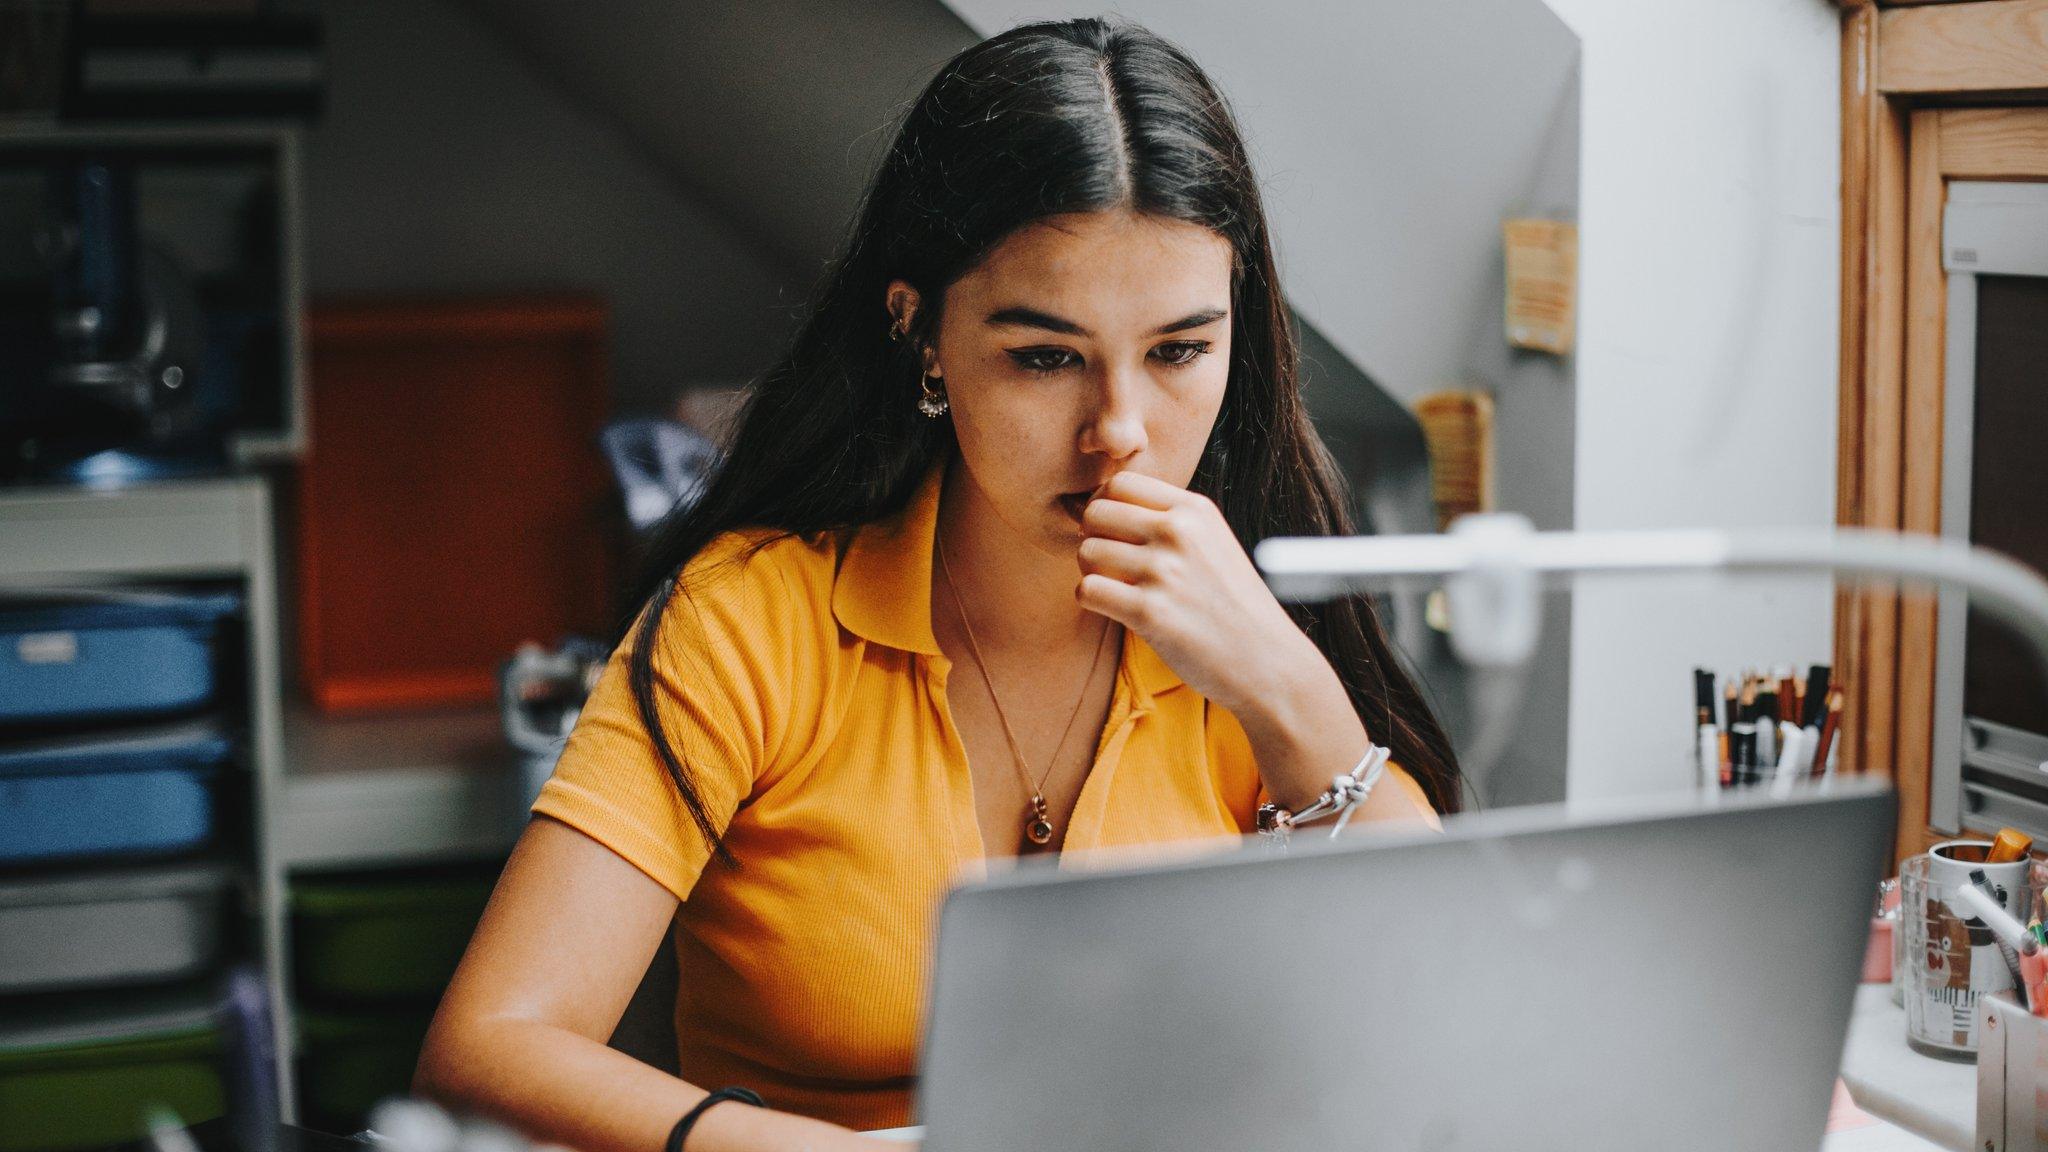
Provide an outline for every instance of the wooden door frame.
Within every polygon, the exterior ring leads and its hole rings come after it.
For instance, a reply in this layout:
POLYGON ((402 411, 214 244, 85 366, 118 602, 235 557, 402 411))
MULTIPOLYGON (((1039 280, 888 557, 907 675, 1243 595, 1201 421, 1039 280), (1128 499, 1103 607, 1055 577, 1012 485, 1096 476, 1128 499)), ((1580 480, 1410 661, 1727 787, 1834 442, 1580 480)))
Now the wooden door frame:
MULTIPOLYGON (((2048 180, 2048 0, 1921 0, 1883 8, 1869 0, 1842 0, 1842 207, 1837 520, 1840 525, 1939 532, 1946 290, 1939 240, 1947 182, 1959 178, 2048 180)), ((1835 675, 1848 697, 1841 752, 1846 770, 1890 776, 1899 794, 1898 855, 1918 853, 1937 836, 1928 827, 1936 624, 1933 596, 1843 588, 1836 594, 1835 675)))

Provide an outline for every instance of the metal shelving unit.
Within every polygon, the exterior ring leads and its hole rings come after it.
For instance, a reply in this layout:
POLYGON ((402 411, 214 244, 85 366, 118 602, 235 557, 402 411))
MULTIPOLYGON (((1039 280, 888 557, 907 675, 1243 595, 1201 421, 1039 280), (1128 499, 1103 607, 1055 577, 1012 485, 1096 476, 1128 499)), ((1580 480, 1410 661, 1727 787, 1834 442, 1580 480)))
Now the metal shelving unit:
POLYGON ((0 592, 167 580, 232 579, 243 585, 247 652, 247 758, 251 776, 252 862, 258 897, 260 957, 271 993, 286 1116, 295 1112, 290 1075, 291 1031, 286 1007, 287 945, 284 918, 284 870, 277 848, 276 817, 283 765, 276 575, 270 492, 257 477, 168 483, 108 491, 27 488, 0 493, 0 592))
MULTIPOLYGON (((245 698, 230 698, 227 706, 246 710, 247 827, 224 827, 217 843, 234 844, 233 863, 250 880, 258 929, 252 942, 270 988, 285 1117, 296 1119, 296 1034, 289 885, 294 874, 503 857, 524 822, 518 754, 506 744, 495 709, 360 719, 334 718, 286 703, 278 531, 272 480, 255 473, 94 490, 68 486, 0 488, 0 592, 194 580, 236 582, 243 589, 247 647, 245 698)), ((304 310, 299 192, 300 131, 287 123, 12 125, 0 131, 0 158, 25 150, 101 147, 169 153, 187 149, 239 150, 270 158, 276 181, 283 393, 274 426, 246 429, 232 439, 233 457, 245 467, 291 460, 308 437, 305 357, 298 318, 304 310)))
POLYGON ((258 895, 260 959, 270 986, 286 1115, 295 1115, 291 1061, 297 1049, 292 1011, 288 879, 294 869, 342 869, 485 858, 506 853, 523 822, 517 754, 504 742, 495 710, 341 720, 284 704, 274 525, 269 485, 258 476, 157 484, 109 491, 29 488, 0 492, 0 592, 190 579, 236 580, 245 591, 248 761, 251 777, 251 867, 258 895))

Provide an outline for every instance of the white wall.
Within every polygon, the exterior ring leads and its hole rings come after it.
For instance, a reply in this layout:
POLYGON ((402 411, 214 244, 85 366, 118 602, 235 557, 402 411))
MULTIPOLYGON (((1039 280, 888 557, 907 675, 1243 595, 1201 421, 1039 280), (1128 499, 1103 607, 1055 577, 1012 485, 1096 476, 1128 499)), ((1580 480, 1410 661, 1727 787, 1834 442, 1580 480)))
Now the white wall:
MULTIPOLYGON (((1827 0, 1548 0, 1582 38, 1584 71, 1581 181, 1582 305, 1577 362, 1576 516, 1580 528, 1829 525, 1833 520, 1838 283, 1838 13, 1827 0)), ((1633 583, 1581 588, 1574 611, 1569 789, 1574 798, 1682 786, 1689 778, 1690 669, 1697 663, 1729 670, 1752 663, 1827 660, 1831 635, 1830 591, 1824 582, 1716 584, 1696 580, 1680 586, 1633 583)))

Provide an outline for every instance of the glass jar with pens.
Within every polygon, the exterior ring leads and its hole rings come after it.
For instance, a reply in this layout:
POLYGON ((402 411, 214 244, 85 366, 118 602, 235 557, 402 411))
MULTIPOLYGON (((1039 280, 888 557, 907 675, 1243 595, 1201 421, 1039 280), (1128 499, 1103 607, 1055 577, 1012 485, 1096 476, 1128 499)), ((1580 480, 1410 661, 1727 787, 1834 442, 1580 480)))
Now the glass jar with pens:
POLYGON ((1903 862, 1900 879, 1904 966, 1899 972, 1909 1047, 1928 1055, 1967 1062, 1976 1059, 1978 1004, 1985 995, 2003 995, 2041 1014, 2048 1014, 2048 991, 2041 978, 2048 963, 2042 913, 2048 910, 2048 865, 2026 856, 2024 840, 2016 845, 2002 833, 1998 841, 1960 840, 1945 842, 1903 862))

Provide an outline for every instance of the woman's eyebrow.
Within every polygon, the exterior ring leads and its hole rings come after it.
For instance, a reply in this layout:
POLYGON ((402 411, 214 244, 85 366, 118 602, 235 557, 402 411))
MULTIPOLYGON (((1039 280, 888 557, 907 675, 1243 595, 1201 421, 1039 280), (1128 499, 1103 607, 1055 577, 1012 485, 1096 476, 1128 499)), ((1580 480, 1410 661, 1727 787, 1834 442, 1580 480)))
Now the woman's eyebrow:
MULTIPOLYGON (((985 323, 991 326, 1030 327, 1087 338, 1093 335, 1089 330, 1071 321, 1024 306, 1012 306, 996 310, 987 317, 985 323)), ((1229 315, 1226 308, 1207 308, 1157 328, 1153 335, 1162 335, 1202 326, 1229 315)))

